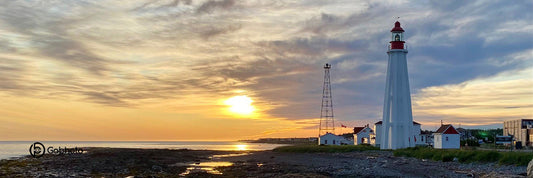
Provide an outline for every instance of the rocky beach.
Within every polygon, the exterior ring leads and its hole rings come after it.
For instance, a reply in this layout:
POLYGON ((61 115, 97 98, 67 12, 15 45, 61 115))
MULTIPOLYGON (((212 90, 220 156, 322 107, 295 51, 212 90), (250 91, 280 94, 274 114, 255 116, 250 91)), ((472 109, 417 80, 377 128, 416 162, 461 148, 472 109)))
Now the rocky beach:
POLYGON ((39 159, 28 156, 7 160, 0 160, 0 177, 526 177, 526 166, 502 166, 492 163, 484 164, 476 163, 464 164, 456 162, 445 162, 393 156, 390 151, 376 151, 378 150, 343 153, 283 153, 271 151, 220 151, 198 150, 140 149, 110 148, 84 148, 85 154, 55 155, 45 155, 39 159))

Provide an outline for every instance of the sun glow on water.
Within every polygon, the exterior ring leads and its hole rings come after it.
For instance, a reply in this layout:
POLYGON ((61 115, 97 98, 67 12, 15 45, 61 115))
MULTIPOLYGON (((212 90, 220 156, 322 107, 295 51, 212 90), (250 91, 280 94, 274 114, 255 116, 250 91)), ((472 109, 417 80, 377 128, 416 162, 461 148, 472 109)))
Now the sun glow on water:
POLYGON ((235 145, 236 150, 240 151, 244 151, 247 150, 248 145, 235 145))

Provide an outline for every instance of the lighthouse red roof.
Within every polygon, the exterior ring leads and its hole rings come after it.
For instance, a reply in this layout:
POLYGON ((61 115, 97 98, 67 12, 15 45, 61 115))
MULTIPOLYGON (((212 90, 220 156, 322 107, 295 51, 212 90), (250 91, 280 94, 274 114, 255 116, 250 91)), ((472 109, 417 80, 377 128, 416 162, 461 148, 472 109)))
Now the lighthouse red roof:
POLYGON ((393 32, 404 32, 404 31, 401 27, 401 26, 400 22, 396 21, 395 23, 395 27, 390 31, 393 32))

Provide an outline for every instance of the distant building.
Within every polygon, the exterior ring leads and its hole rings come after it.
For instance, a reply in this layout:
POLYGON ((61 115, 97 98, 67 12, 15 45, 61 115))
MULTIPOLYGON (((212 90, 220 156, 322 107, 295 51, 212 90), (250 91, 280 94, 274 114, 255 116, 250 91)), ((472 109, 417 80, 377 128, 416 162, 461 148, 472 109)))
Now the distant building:
POLYGON ((374 135, 374 131, 366 125, 365 127, 354 127, 354 132, 353 136, 354 140, 354 145, 365 144, 371 144, 371 136, 374 135))
POLYGON ((498 145, 511 145, 512 141, 512 136, 505 136, 497 135, 495 138, 495 144, 498 145))
POLYGON ((433 146, 434 142, 433 141, 433 132, 429 131, 425 130, 427 131, 421 131, 420 135, 420 139, 422 143, 422 144, 419 145, 429 146, 433 146))
POLYGON ((441 149, 459 149, 460 147, 460 134, 453 126, 448 124, 449 125, 441 125, 441 127, 433 134, 434 136, 434 148, 441 149))
POLYGON ((473 136, 471 131, 467 129, 462 128, 458 128, 456 129, 460 134, 460 140, 462 140, 475 139, 475 137, 473 136))
POLYGON ((515 141, 517 142, 521 142, 522 145, 526 145, 530 146, 532 145, 533 137, 533 119, 517 119, 515 120, 509 120, 504 122, 503 135, 506 136, 513 136, 515 141))
POLYGON ((344 140, 341 140, 341 145, 354 145, 354 139, 353 135, 354 137, 353 133, 344 133, 346 134, 338 135, 344 138, 344 140))
POLYGON ((342 136, 336 135, 331 133, 327 133, 319 137, 319 145, 353 145, 353 140, 350 140, 342 136))
MULTIPOLYGON (((408 142, 413 142, 415 146, 416 145, 427 145, 425 140, 428 140, 425 138, 421 138, 421 134, 420 136, 421 130, 421 124, 418 123, 413 121, 412 124, 413 122, 411 133, 409 138, 407 138, 408 142)), ((382 129, 382 121, 378 121, 380 122, 376 122, 374 126, 374 131, 375 135, 373 135, 375 139, 376 140, 372 141, 376 147, 380 147, 381 140, 382 136, 381 137, 382 129)))

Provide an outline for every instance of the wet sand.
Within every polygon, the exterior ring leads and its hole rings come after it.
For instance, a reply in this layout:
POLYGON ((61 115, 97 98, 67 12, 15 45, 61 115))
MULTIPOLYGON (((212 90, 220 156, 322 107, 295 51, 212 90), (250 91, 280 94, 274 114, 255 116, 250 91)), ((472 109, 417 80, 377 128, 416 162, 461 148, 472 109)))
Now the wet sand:
POLYGON ((46 155, 40 158, 35 158, 28 156, 12 160, 0 160, 0 177, 126 177, 130 176, 139 177, 525 177, 526 166, 501 166, 494 164, 463 164, 455 162, 442 162, 412 158, 394 157, 390 151, 372 151, 341 153, 281 153, 269 151, 225 151, 191 150, 143 149, 96 148, 85 148, 86 154, 60 155, 46 155))

